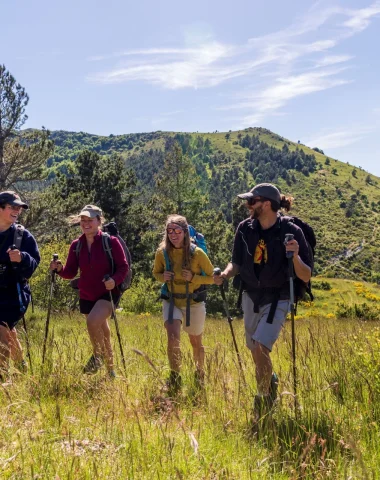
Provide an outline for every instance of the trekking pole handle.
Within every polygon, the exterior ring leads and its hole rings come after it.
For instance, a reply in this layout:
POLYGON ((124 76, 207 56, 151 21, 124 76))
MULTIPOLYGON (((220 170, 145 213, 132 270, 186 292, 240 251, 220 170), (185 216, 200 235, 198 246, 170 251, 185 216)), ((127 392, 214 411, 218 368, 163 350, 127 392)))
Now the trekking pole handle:
MULTIPOLYGON (((215 267, 213 271, 213 274, 217 276, 220 276, 221 274, 221 269, 219 267, 215 267)), ((219 286, 224 290, 227 290, 228 288, 228 280, 226 279, 224 279, 223 284, 219 286)))
MULTIPOLYGON (((15 262, 11 262, 12 264, 12 266, 13 270, 17 269, 17 264, 15 262)), ((10 246, 10 249, 13 250, 17 249, 16 245, 14 244, 10 246)))
MULTIPOLYGON (((52 256, 52 260, 55 262, 59 261, 58 260, 59 256, 58 254, 53 254, 52 256)), ((57 270, 53 270, 52 273, 51 272, 53 282, 54 282, 55 276, 55 275, 57 272, 57 270)))
MULTIPOLYGON (((288 242, 294 239, 294 235, 290 233, 287 233, 285 236, 284 245, 286 246, 288 242)), ((294 256, 294 252, 287 251, 286 253, 286 257, 288 258, 292 258, 294 256)))
POLYGON ((103 279, 105 281, 107 281, 111 278, 109 274, 106 274, 103 279))

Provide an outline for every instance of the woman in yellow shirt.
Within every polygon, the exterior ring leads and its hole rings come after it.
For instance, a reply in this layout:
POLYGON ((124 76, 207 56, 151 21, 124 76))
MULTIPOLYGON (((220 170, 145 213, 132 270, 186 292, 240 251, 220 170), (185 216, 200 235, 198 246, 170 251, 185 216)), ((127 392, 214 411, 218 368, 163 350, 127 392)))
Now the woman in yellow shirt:
POLYGON ((201 286, 214 283, 213 278, 213 266, 205 252, 191 243, 187 221, 185 217, 178 215, 170 215, 167 219, 163 239, 156 252, 153 273, 154 277, 159 281, 168 284, 168 299, 163 299, 163 316, 168 340, 167 349, 169 364, 171 370, 167 385, 170 394, 176 394, 181 387, 181 378, 180 374, 181 360, 180 342, 181 324, 186 320, 182 330, 188 333, 193 350, 193 356, 196 367, 195 380, 198 385, 202 387, 204 380, 204 350, 202 339, 206 314, 205 304, 201 286), (167 263, 171 266, 168 270, 167 263))

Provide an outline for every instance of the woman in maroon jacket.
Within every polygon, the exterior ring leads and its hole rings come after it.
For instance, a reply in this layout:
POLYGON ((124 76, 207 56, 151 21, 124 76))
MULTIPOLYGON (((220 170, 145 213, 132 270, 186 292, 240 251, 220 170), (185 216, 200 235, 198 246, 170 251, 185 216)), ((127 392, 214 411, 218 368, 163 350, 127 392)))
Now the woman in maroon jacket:
POLYGON ((86 316, 87 327, 93 348, 93 354, 84 368, 84 373, 96 373, 103 364, 103 358, 105 359, 110 377, 115 378, 113 356, 108 319, 112 312, 109 292, 111 291, 114 303, 117 304, 120 294, 117 286, 122 283, 129 269, 123 248, 117 238, 111 236, 112 255, 115 267, 115 273, 110 271, 110 263, 103 247, 101 227, 102 221, 102 212, 100 208, 93 205, 86 205, 79 214, 80 218, 80 226, 83 233, 79 238, 73 241, 70 247, 66 265, 63 266, 59 260, 51 262, 50 269, 55 270, 61 278, 72 279, 77 275, 78 267, 80 271, 80 277, 78 283, 80 302, 80 312, 86 316), (104 280, 106 275, 110 275, 110 279, 104 280))

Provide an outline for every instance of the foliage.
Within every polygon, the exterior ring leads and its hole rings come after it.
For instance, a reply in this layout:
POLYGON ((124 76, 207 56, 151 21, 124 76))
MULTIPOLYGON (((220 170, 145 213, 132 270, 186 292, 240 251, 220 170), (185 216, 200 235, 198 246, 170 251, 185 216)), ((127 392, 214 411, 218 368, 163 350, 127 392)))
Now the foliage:
POLYGON ((54 254, 58 254, 60 260, 65 261, 68 253, 68 245, 62 241, 58 243, 46 243, 41 249, 41 262, 37 270, 30 281, 34 304, 42 308, 47 309, 51 297, 53 309, 59 311, 67 311, 76 303, 77 293, 70 287, 69 282, 64 281, 57 276, 54 277, 52 296, 50 294, 51 290, 52 274, 49 268, 50 263, 54 254))
POLYGON ((195 218, 200 210, 204 202, 198 184, 198 180, 194 166, 189 157, 183 153, 181 146, 177 141, 171 142, 167 143, 163 168, 156 177, 156 209, 159 216, 161 212, 165 216, 173 212, 183 215, 190 218, 195 218))
POLYGON ((326 290, 326 291, 331 290, 331 283, 330 283, 326 281, 321 281, 315 280, 317 281, 313 281, 313 289, 326 290))
POLYGON ((176 206, 157 197, 156 182, 162 171, 168 147, 177 141, 182 150, 182 156, 194 167, 192 180, 197 189, 196 198, 201 198, 200 208, 195 208, 192 198, 185 213, 190 222, 202 225, 205 212, 211 211, 221 212, 228 226, 233 229, 248 214, 235 195, 250 190, 253 184, 260 181, 272 181, 286 194, 295 197, 292 211, 312 225, 317 234, 318 246, 315 259, 315 274, 328 273, 335 276, 377 281, 380 276, 380 230, 377 219, 380 194, 375 176, 370 183, 366 182, 367 172, 358 169, 355 177, 351 176, 352 167, 299 144, 295 144, 263 128, 253 128, 238 132, 230 132, 230 141, 226 142, 225 133, 199 134, 160 132, 102 137, 81 132, 54 132, 50 135, 58 142, 50 163, 50 181, 36 184, 42 193, 35 191, 30 197, 33 207, 27 217, 40 220, 31 224, 39 239, 45 239, 49 231, 53 237, 72 239, 66 224, 62 225, 62 217, 78 212, 83 204, 83 192, 69 195, 65 201, 59 196, 48 193, 47 185, 53 183, 58 171, 72 177, 76 159, 84 148, 97 153, 101 158, 115 155, 122 158, 126 172, 133 171, 134 179, 127 193, 135 193, 125 214, 117 217, 117 223, 122 224, 122 232, 131 245, 133 257, 137 259, 139 272, 149 277, 154 253, 166 215, 175 212, 176 206), (32 211, 38 207, 38 215, 32 211))
POLYGON ((338 305, 338 308, 336 314, 338 318, 349 318, 363 320, 380 320, 380 307, 372 306, 365 302, 360 304, 355 303, 352 305, 343 302, 338 305))
POLYGON ((28 118, 25 111, 29 98, 25 90, 7 70, 4 65, 0 65, 0 190, 9 189, 21 190, 25 181, 41 180, 44 176, 45 165, 54 148, 53 142, 49 138, 49 132, 44 129, 40 131, 27 131, 20 134, 19 130, 28 118))
POLYGON ((50 132, 43 129, 29 131, 20 136, 13 135, 9 140, 5 142, 4 151, 2 174, 0 181, 0 190, 8 189, 12 188, 18 190, 27 190, 23 187, 25 182, 30 182, 43 179, 47 173, 45 167, 47 160, 54 150, 54 144, 49 138, 50 132))
POLYGON ((0 65, 0 180, 2 184, 4 182, 2 170, 4 166, 3 160, 4 154, 4 145, 7 138, 11 136, 14 131, 19 129, 24 124, 28 117, 25 114, 25 109, 29 101, 29 97, 25 90, 6 69, 5 65, 0 65))

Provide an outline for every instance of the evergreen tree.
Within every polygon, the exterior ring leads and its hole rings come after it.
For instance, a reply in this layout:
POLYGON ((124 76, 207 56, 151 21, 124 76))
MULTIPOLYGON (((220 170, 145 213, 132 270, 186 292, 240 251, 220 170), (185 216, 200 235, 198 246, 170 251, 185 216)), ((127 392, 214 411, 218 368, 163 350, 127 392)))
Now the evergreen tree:
POLYGON ((29 98, 25 90, 6 69, 5 65, 0 65, 0 170, 0 179, 2 180, 3 174, 2 170, 5 168, 4 157, 4 146, 6 139, 12 135, 13 131, 17 130, 24 124, 27 119, 27 115, 24 114, 26 105, 28 104, 29 98))
POLYGON ((20 188, 20 182, 41 179, 43 175, 43 168, 47 160, 52 153, 53 149, 53 144, 48 138, 50 133, 45 130, 25 133, 21 136, 19 132, 20 129, 27 119, 25 112, 29 99, 28 95, 25 90, 6 69, 5 65, 0 65, 0 189, 15 188, 15 184, 18 183, 20 188))
POLYGON ((3 160, 0 166, 0 190, 11 188, 21 190, 23 185, 22 182, 29 182, 43 179, 46 175, 45 166, 48 159, 53 152, 54 146, 53 142, 49 138, 49 132, 44 129, 40 131, 36 130, 27 132, 18 137, 14 136, 5 142, 3 152, 3 160))
POLYGON ((188 217, 188 220, 193 221, 197 216, 205 200, 202 195, 199 187, 200 179, 190 158, 182 152, 182 148, 176 140, 173 143, 169 144, 165 154, 164 165, 162 170, 156 177, 156 209, 163 219, 167 214, 176 213, 188 217))

